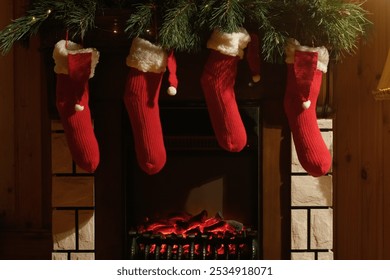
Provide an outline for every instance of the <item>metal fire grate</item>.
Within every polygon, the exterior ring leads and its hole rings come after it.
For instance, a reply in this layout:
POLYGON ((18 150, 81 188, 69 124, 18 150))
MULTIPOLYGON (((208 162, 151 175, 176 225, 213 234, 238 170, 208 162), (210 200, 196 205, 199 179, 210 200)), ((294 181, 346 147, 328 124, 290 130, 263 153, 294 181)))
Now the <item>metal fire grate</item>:
POLYGON ((130 259, 141 259, 150 260, 154 259, 161 260, 197 260, 240 259, 245 260, 258 259, 259 256, 257 236, 257 231, 249 230, 245 230, 232 236, 226 236, 221 237, 214 234, 194 234, 186 236, 173 234, 166 235, 162 234, 139 233, 134 231, 129 232, 130 244, 130 259))

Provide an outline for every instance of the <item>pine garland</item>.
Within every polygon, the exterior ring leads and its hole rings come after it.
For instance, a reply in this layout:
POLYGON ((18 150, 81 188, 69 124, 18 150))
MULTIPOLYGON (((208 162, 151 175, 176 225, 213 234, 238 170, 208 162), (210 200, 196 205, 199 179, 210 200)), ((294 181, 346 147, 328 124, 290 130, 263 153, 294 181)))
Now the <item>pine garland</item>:
POLYGON ((327 47, 333 58, 337 60, 344 53, 352 53, 356 50, 358 39, 364 36, 372 24, 367 18, 368 12, 363 9, 362 3, 354 2, 346 2, 342 0, 277 0, 271 4, 269 16, 264 30, 263 43, 263 52, 267 60, 272 60, 276 57, 280 57, 284 50, 285 43, 288 38, 293 38, 300 42, 300 44, 312 47, 318 47, 323 46, 327 47))
POLYGON ((52 12, 52 9, 46 9, 44 13, 40 10, 35 8, 29 11, 28 11, 26 16, 17 19, 3 29, 0 33, 0 48, 3 55, 9 52, 16 41, 23 40, 27 36, 33 35, 37 33, 42 23, 49 17, 52 12))
POLYGON ((271 0, 171 0, 169 1, 147 1, 149 2, 134 5, 134 9, 127 23, 126 33, 127 31, 130 38, 140 36, 150 40, 166 49, 174 49, 180 51, 192 52, 200 49, 203 43, 207 40, 207 36, 212 30, 217 29, 227 33, 235 32, 245 25, 246 20, 250 21, 257 30, 261 26, 267 11, 266 6, 273 1, 271 0))
POLYGON ((353 2, 341 0, 165 0, 147 0, 141 1, 119 0, 35 0, 25 16, 14 20, 0 32, 0 50, 3 55, 9 52, 15 42, 27 39, 31 36, 37 34, 43 23, 49 19, 58 22, 74 36, 84 37, 86 33, 94 29, 96 13, 107 8, 120 8, 129 10, 129 18, 126 24, 126 31, 130 39, 136 37, 143 37, 167 49, 190 52, 199 50, 204 44, 212 30, 217 29, 229 33, 237 31, 241 27, 250 27, 252 31, 258 31, 262 40, 262 50, 264 61, 282 61, 286 41, 290 38, 295 38, 303 45, 314 46, 326 46, 337 59, 343 52, 352 53, 356 50, 358 39, 365 35, 371 23, 367 18, 368 12, 363 9, 361 2, 353 2))
POLYGON ((0 31, 0 49, 3 55, 9 52, 16 41, 24 40, 33 35, 37 34, 41 26, 47 19, 52 18, 56 21, 63 23, 64 27, 70 31, 75 36, 84 36, 86 32, 94 27, 94 20, 97 2, 93 0, 86 0, 82 1, 72 0, 55 1, 45 0, 39 0, 34 2, 31 9, 27 11, 25 16, 13 20, 10 24, 0 31))

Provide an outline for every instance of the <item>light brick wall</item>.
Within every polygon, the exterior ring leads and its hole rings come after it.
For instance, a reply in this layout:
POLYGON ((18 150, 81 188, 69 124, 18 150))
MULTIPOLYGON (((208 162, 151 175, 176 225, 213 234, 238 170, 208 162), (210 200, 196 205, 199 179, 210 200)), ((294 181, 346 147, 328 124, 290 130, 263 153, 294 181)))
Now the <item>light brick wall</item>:
POLYGON ((94 221, 94 176, 85 172, 79 168, 73 163, 67 144, 62 126, 59 121, 53 120, 52 125, 52 208, 53 206, 52 219, 53 249, 52 260, 89 260, 94 259, 94 238, 95 234, 94 221))
MULTIPOLYGON (((327 175, 320 177, 312 177, 303 169, 298 160, 295 149, 294 144, 292 144, 291 191, 291 259, 296 260, 326 260, 333 259, 333 208, 333 200, 332 169, 327 175)), ((332 120, 326 119, 322 119, 318 121, 321 132, 329 150, 333 153, 333 143, 332 120)))

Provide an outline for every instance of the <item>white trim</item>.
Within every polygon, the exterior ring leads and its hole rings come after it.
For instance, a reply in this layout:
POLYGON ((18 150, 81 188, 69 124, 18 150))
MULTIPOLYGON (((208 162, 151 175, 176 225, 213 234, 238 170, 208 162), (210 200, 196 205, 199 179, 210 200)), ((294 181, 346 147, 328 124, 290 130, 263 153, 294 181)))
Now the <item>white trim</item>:
POLYGON ((96 65, 98 64, 99 60, 100 53, 94 48, 84 48, 80 45, 71 41, 61 40, 55 45, 53 53, 53 58, 55 62, 54 72, 58 74, 69 74, 68 63, 68 55, 83 53, 92 53, 91 62, 91 72, 89 77, 91 78, 94 76, 96 65))
POLYGON ((238 56, 242 59, 244 54, 244 50, 247 46, 251 39, 249 34, 244 28, 240 28, 239 32, 228 33, 222 32, 219 30, 214 30, 210 38, 207 43, 207 48, 215 50, 223 54, 231 56, 238 56))
POLYGON ((155 45, 148 41, 137 37, 134 38, 128 55, 126 61, 127 66, 135 68, 143 72, 147 72, 160 73, 165 72, 167 65, 167 53, 162 47, 155 45))

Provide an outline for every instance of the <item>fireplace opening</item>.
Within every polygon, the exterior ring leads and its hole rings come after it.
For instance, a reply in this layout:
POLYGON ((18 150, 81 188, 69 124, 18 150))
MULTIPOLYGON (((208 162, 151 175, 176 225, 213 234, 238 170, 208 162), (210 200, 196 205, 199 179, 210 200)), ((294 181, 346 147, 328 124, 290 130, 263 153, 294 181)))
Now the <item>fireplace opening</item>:
POLYGON ((160 113, 167 156, 166 166, 156 175, 148 175, 137 166, 130 129, 128 134, 126 182, 126 227, 128 231, 128 257, 134 259, 152 259, 157 258, 180 259, 205 259, 234 258, 251 259, 260 257, 259 243, 261 208, 260 202, 261 188, 259 153, 260 130, 259 125, 260 111, 258 106, 240 106, 240 111, 248 136, 247 146, 239 153, 228 152, 219 147, 210 123, 208 112, 206 106, 161 106, 160 113), (179 219, 182 223, 191 217, 199 217, 200 213, 207 213, 196 227, 186 232, 186 227, 176 231, 163 230, 162 224, 171 218, 176 217, 174 221, 170 220, 170 225, 179 219), (201 231, 205 227, 201 224, 206 221, 212 227, 224 226, 215 231, 201 231), (152 230, 144 225, 154 224, 161 226, 160 230, 155 228, 152 230), (235 227, 231 225, 233 220, 235 227))

